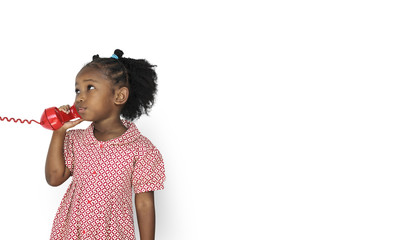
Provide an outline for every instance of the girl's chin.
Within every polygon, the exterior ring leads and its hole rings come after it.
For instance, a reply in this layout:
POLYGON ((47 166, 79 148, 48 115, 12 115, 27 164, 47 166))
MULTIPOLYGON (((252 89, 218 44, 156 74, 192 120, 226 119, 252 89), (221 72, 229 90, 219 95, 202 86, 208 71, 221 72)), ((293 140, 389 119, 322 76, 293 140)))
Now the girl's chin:
POLYGON ((79 113, 79 114, 82 120, 83 119, 85 121, 94 121, 94 120, 90 118, 92 117, 90 117, 84 113, 79 113))

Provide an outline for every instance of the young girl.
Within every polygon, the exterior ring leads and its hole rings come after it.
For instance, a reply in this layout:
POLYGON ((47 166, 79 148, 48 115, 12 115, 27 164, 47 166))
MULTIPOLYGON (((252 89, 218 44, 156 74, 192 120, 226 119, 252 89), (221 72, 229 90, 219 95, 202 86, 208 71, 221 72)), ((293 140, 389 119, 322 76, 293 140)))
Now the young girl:
MULTIPOLYGON (((135 193, 135 204, 141 240, 154 239, 155 227, 154 191, 164 189, 165 171, 162 156, 156 147, 144 136, 139 132, 132 120, 139 118, 143 113, 147 114, 153 104, 156 91, 156 74, 152 66, 145 60, 122 58, 123 52, 116 49, 111 58, 101 58, 97 55, 93 56, 93 60, 82 68, 76 77, 75 88, 76 97, 74 104, 82 119, 65 123, 61 128, 53 132, 46 162, 45 173, 48 184, 58 187, 72 175, 72 182, 63 198, 54 220, 50 239, 135 239, 133 219, 132 187, 135 193), (67 130, 85 120, 93 122, 87 129, 67 130)), ((69 112, 69 105, 60 107, 61 111, 69 112)))

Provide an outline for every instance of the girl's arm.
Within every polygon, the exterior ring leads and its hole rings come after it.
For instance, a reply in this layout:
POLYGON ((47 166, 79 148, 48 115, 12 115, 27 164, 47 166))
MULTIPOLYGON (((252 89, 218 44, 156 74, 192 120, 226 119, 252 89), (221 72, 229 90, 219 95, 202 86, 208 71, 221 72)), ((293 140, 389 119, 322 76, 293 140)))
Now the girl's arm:
POLYGON ((154 240, 155 236, 155 217, 154 196, 154 192, 149 192, 139 193, 135 194, 135 202, 138 224, 140 235, 140 240, 154 240))
MULTIPOLYGON (((53 132, 48 152, 46 161, 45 170, 45 175, 47 183, 52 186, 58 186, 65 182, 70 176, 70 171, 65 165, 63 145, 64 145, 64 140, 66 133, 67 129, 73 127, 84 120, 80 119, 79 120, 68 122, 64 124, 61 128, 53 132)), ((70 106, 63 106, 59 108, 62 111, 68 111, 70 106)))
POLYGON ((70 171, 65 165, 63 151, 64 140, 66 132, 65 130, 58 129, 53 132, 48 152, 46 162, 45 171, 45 175, 47 183, 52 186, 59 186, 68 179, 70 175, 70 171))

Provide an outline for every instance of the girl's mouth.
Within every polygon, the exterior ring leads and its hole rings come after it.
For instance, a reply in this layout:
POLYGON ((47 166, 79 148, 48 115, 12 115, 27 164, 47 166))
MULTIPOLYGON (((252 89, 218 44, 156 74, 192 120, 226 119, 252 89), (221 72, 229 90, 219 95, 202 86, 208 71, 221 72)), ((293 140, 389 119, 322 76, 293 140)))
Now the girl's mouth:
POLYGON ((87 108, 80 108, 82 107, 78 108, 77 112, 80 113, 84 113, 86 109, 87 108))

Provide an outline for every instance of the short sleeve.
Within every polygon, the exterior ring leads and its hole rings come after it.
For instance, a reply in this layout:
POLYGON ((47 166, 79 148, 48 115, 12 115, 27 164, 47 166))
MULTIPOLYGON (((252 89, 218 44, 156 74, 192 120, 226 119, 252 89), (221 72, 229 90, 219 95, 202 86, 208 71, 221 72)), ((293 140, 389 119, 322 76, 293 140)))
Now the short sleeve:
POLYGON ((138 193, 165 189, 163 184, 165 180, 165 171, 163 159, 161 154, 158 149, 154 147, 151 147, 139 157, 135 163, 132 179, 132 184, 135 193, 138 193))
POLYGON ((70 130, 71 131, 67 131, 67 132, 64 139, 64 154, 65 164, 69 169, 71 173, 71 175, 73 174, 74 164, 74 158, 75 160, 74 153, 74 132, 70 130))

